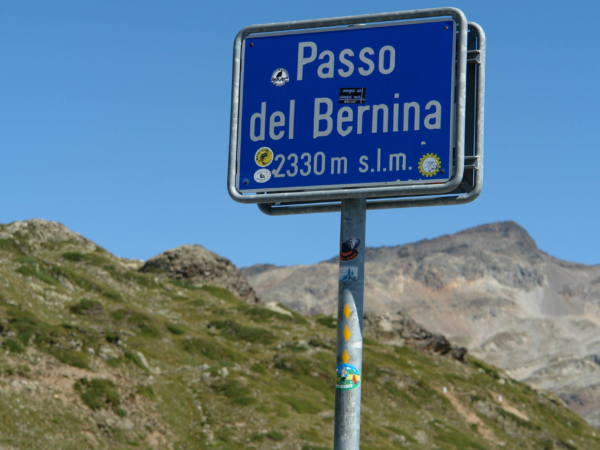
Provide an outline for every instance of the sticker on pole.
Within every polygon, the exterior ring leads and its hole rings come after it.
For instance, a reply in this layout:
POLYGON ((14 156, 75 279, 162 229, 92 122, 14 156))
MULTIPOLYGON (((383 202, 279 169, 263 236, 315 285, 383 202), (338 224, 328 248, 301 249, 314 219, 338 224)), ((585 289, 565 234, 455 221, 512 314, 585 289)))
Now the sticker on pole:
POLYGON ((339 282, 354 282, 358 281, 358 266, 341 266, 339 273, 339 282))
POLYGON ((357 249, 360 245, 360 239, 353 237, 347 239, 342 243, 340 251, 340 261, 349 261, 357 257, 359 253, 357 249))
POLYGON ((338 364, 336 371, 336 390, 350 390, 355 388, 359 386, 361 378, 360 373, 357 368, 351 365, 347 364, 338 364))

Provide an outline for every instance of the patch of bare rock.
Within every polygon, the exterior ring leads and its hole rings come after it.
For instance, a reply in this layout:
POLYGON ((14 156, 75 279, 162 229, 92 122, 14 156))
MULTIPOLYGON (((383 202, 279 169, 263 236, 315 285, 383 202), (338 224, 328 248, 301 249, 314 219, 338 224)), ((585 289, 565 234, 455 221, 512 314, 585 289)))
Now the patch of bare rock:
POLYGON ((210 284, 219 286, 229 290, 244 300, 249 303, 259 303, 260 301, 255 291, 248 282, 245 275, 229 260, 214 253, 199 245, 185 245, 166 251, 149 259, 140 270, 144 272, 162 272, 178 280, 190 283, 195 285, 210 284))
POLYGON ((443 355, 449 355, 460 362, 464 361, 467 353, 467 349, 463 347, 459 347, 451 344, 443 335, 431 333, 402 312, 398 312, 393 315, 384 311, 384 313, 365 313, 363 321, 363 330, 366 335, 373 338, 379 342, 390 345, 413 347, 423 351, 443 355))
POLYGON ((16 221, 2 226, 0 230, 0 239, 21 239, 26 241, 28 245, 35 247, 48 242, 61 242, 70 241, 77 244, 89 247, 93 250, 96 246, 93 242, 85 238, 80 234, 72 231, 62 224, 48 220, 34 218, 26 221, 16 221))

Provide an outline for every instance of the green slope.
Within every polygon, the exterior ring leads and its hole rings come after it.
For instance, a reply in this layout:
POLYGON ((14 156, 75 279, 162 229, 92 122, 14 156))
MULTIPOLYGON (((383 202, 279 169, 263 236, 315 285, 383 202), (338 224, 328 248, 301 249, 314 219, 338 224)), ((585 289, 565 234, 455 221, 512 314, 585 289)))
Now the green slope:
MULTIPOLYGON (((0 449, 132 449, 136 448, 185 449, 332 449, 335 358, 335 324, 328 318, 307 318, 285 310, 278 312, 246 304, 225 289, 213 286, 192 286, 170 279, 166 274, 138 272, 135 262, 117 258, 91 243, 64 235, 45 237, 33 226, 9 235, 0 226, 0 244, 0 449)), ((361 449, 413 448, 418 449, 600 449, 600 434, 549 394, 537 392, 473 358, 464 363, 411 349, 385 346, 365 338, 361 449)))

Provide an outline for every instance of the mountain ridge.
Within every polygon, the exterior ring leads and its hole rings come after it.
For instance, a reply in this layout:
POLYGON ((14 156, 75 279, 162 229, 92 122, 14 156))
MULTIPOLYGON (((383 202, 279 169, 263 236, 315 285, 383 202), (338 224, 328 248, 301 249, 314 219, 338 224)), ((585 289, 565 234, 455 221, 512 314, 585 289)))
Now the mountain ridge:
MULTIPOLYGON (((563 260, 544 251, 539 248, 534 240, 525 229, 516 222, 510 221, 490 223, 469 228, 453 234, 445 234, 438 237, 429 239, 425 238, 415 242, 389 246, 368 246, 365 255, 365 260, 369 262, 378 257, 378 253, 382 250, 390 250, 401 249, 405 251, 409 248, 426 244, 441 242, 454 237, 462 235, 468 236, 472 234, 485 233, 492 232, 500 228, 509 231, 513 230, 522 235, 524 243, 530 250, 535 251, 559 264, 569 267, 582 268, 595 268, 600 267, 600 263, 594 264, 587 264, 571 261, 563 260)), ((252 265, 239 268, 246 274, 253 275, 277 268, 290 267, 293 266, 282 266, 269 263, 259 263, 252 265), (257 273, 255 268, 260 268, 257 273)), ((335 256, 334 257, 317 262, 313 264, 303 264, 302 266, 319 264, 324 263, 336 263, 339 257, 335 256)), ((406 253, 398 256, 408 256, 406 253)))
MULTIPOLYGON (((465 346, 475 355, 506 370, 517 378, 553 390, 596 425, 600 427, 600 366, 594 365, 593 375, 586 374, 586 360, 600 350, 600 266, 563 261, 542 251, 525 229, 513 221, 482 225, 459 232, 400 246, 366 248, 365 289, 365 312, 403 311, 428 328, 444 334, 457 345, 465 346), (569 376, 562 376, 555 360, 563 357, 570 358, 569 376), (582 331, 583 323, 589 323, 590 332, 582 331)), ((250 282, 265 301, 278 301, 303 314, 334 314, 336 310, 338 257, 313 265, 282 267, 267 267, 268 270, 243 268, 250 282)))

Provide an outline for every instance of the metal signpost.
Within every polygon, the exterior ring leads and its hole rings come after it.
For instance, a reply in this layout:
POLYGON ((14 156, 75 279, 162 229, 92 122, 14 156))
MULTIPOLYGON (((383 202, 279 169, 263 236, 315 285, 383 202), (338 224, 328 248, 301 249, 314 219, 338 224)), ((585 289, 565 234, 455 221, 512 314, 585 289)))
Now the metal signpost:
POLYGON ((362 358, 362 335, 366 210, 461 204, 477 199, 483 184, 483 122, 485 70, 485 36, 478 24, 468 22, 460 10, 449 8, 432 9, 251 26, 239 31, 234 46, 228 189, 232 199, 242 203, 255 203, 268 216, 341 211, 340 255, 334 448, 338 450, 359 449, 362 358))

